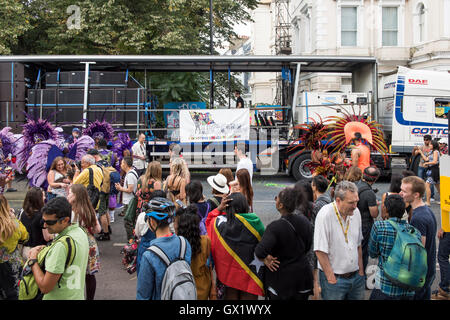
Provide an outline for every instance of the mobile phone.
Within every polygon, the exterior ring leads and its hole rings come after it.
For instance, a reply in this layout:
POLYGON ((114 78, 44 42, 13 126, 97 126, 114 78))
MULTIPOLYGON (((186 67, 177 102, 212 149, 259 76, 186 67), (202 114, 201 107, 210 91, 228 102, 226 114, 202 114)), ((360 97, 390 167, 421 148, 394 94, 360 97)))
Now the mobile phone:
POLYGON ((184 209, 186 208, 186 206, 181 200, 177 199, 175 202, 181 207, 184 209))

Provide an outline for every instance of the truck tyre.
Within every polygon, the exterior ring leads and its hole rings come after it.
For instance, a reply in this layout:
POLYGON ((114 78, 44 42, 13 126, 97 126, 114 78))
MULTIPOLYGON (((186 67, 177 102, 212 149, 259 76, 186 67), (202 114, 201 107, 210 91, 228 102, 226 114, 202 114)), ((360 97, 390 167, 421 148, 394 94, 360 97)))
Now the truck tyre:
POLYGON ((310 169, 307 165, 307 164, 311 163, 311 153, 309 152, 304 152, 297 157, 293 163, 291 171, 294 177, 297 181, 304 179, 311 179, 312 177, 312 173, 310 169))

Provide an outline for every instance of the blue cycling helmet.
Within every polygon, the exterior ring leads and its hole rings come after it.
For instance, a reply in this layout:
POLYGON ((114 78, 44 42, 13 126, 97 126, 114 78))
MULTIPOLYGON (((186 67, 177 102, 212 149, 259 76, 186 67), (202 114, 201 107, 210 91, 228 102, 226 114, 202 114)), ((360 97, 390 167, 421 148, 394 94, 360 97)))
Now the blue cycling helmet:
POLYGON ((145 206, 144 204, 144 209, 146 213, 146 221, 150 216, 159 221, 162 221, 167 219, 171 222, 175 212, 175 205, 170 201, 165 198, 159 197, 151 199, 145 206))

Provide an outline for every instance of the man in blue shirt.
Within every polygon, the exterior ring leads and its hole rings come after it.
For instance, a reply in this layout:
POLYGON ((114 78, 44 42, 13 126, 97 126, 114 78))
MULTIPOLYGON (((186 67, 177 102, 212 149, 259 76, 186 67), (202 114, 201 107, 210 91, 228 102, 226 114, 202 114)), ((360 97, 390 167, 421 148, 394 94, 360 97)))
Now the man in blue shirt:
MULTIPOLYGON (((154 198, 148 203, 149 211, 146 215, 149 229, 156 234, 156 238, 150 242, 150 246, 156 245, 166 254, 170 261, 174 261, 180 255, 180 240, 178 236, 171 233, 169 225, 173 220, 175 207, 173 203, 164 198, 154 198)), ((161 295, 162 283, 167 266, 156 254, 148 250, 142 255, 137 284, 137 300, 161 300, 161 295)), ((191 245, 186 241, 187 245, 185 259, 190 266, 191 260, 191 245)))
MULTIPOLYGON (((371 232, 368 247, 370 258, 379 258, 378 265, 378 270, 375 279, 375 287, 371 293, 370 300, 412 300, 415 293, 414 291, 408 291, 392 283, 384 274, 383 262, 387 260, 395 243, 396 235, 396 230, 387 220, 376 221, 373 226, 371 232)), ((414 228, 404 220, 401 219, 405 211, 405 203, 400 195, 394 194, 388 196, 385 200, 384 204, 387 210, 389 220, 393 221, 398 224, 401 230, 414 228)), ((417 235, 418 240, 421 240, 421 234, 416 230, 415 234, 417 235)))
POLYGON ((425 182, 417 176, 404 177, 402 181, 400 195, 403 197, 404 201, 411 204, 413 211, 410 224, 419 230, 422 236, 422 242, 426 249, 427 253, 427 261, 428 269, 425 284, 421 290, 415 293, 414 300, 431 300, 431 286, 434 280, 436 272, 436 242, 437 224, 435 216, 431 209, 422 201, 425 193, 425 182))

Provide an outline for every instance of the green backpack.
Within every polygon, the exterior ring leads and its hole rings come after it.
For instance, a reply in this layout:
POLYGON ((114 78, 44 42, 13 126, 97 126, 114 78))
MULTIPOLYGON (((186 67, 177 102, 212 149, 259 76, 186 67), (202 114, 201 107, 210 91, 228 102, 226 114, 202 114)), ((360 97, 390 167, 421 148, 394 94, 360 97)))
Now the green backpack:
MULTIPOLYGON (((42 300, 43 296, 35 280, 31 267, 28 266, 28 260, 25 264, 20 276, 19 289, 19 300, 42 300)), ((69 236, 63 236, 56 239, 49 245, 42 249, 39 253, 37 258, 38 260, 37 262, 43 271, 45 273, 45 258, 50 249, 58 242, 61 242, 66 248, 68 252, 65 265, 65 269, 72 264, 75 257, 76 251, 74 240, 69 236)), ((58 282, 58 286, 60 286, 59 282, 62 280, 62 275, 58 282)))
POLYGON ((383 264, 384 274, 393 284, 409 291, 418 291, 424 286, 428 267, 427 262, 427 252, 421 241, 417 238, 416 234, 417 230, 413 227, 406 229, 401 229, 395 221, 387 220, 396 230, 396 236, 394 245, 387 259, 383 264))

